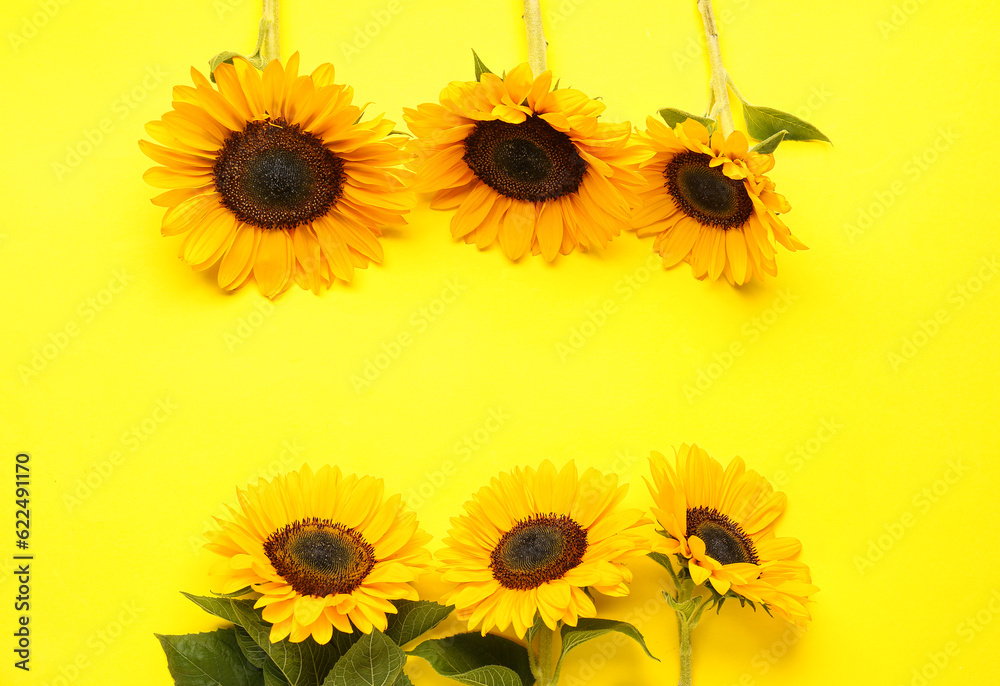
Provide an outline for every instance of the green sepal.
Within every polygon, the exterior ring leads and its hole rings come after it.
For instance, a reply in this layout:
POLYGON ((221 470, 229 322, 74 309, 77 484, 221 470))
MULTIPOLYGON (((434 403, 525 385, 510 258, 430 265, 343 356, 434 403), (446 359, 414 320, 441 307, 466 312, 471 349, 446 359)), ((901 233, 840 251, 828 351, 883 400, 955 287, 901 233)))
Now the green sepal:
POLYGON ((475 81, 479 82, 483 73, 493 73, 482 61, 474 49, 472 49, 474 60, 475 81))
POLYGON ((673 108, 663 108, 658 110, 658 114, 663 118, 667 125, 672 128, 678 124, 688 119, 692 119, 698 121, 710 129, 714 127, 715 123, 712 119, 695 115, 685 111, 673 108))
POLYGON ((231 51, 223 51, 213 56, 209 61, 209 72, 210 80, 215 84, 214 72, 223 63, 232 65, 234 57, 244 57, 242 54, 231 51))
POLYGON ((761 154, 769 154, 773 153, 780 143, 786 136, 788 132, 783 129, 752 147, 750 150, 761 154))
POLYGON ((499 635, 489 634, 483 636, 476 632, 458 634, 447 638, 426 640, 407 653, 427 660, 437 673, 470 686, 532 686, 534 682, 527 649, 522 645, 499 635))
POLYGON ((700 596, 693 597, 681 603, 667 591, 663 591, 662 594, 668 605, 676 612, 683 614, 688 617, 694 612, 701 600, 700 596))
POLYGON ((251 586, 247 586, 231 593, 220 593, 212 591, 213 596, 220 598, 238 598, 249 594, 254 592, 251 586))
POLYGON ((748 134, 753 138, 760 141, 765 141, 781 131, 786 131, 785 137, 789 140, 802 141, 818 140, 827 142, 831 142, 828 137, 811 124, 791 114, 773 108, 752 106, 744 102, 743 107, 744 117, 746 121, 748 134))
POLYGON ((561 627, 562 649, 559 659, 560 663, 569 651, 585 642, 612 632, 617 632, 635 640, 649 657, 658 660, 649 650, 642 635, 635 626, 627 622, 615 620, 598 618, 580 618, 576 627, 565 625, 561 627))
POLYGON ((168 668, 176 686, 264 686, 263 671, 249 662, 239 648, 234 629, 230 627, 206 633, 179 635, 157 635, 166 656, 168 668))

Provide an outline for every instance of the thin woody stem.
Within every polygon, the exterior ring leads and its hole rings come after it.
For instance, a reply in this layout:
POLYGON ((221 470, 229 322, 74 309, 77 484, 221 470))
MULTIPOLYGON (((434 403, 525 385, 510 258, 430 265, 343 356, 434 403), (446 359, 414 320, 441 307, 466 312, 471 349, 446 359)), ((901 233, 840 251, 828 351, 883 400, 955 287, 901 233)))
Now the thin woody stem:
POLYGON ((714 102, 710 116, 719 118, 721 130, 726 137, 735 130, 735 125, 730 107, 728 90, 729 78, 722 59, 719 41, 719 36, 711 0, 698 0, 698 7, 704 22, 711 69, 710 87, 714 96, 714 102))
POLYGON ((523 18, 525 23, 527 35, 529 65, 535 77, 537 77, 546 70, 546 57, 547 43, 544 35, 541 10, 539 0, 524 0, 524 11, 523 18))

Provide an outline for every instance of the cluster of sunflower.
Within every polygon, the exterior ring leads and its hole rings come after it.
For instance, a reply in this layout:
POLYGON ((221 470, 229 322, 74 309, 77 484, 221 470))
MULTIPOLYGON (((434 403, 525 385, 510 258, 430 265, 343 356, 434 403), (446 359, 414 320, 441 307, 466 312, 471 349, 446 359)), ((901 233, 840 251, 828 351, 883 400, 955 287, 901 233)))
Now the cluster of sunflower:
POLYGON ((382 228, 404 225, 414 192, 432 194, 431 208, 453 210, 451 235, 483 249, 496 243, 512 261, 531 253, 550 261, 560 254, 603 247, 624 229, 655 238, 653 247, 668 268, 687 261, 698 279, 725 277, 733 285, 774 273, 776 243, 792 251, 805 248, 778 216, 791 208, 766 174, 774 165, 773 155, 749 149, 747 137, 739 130, 724 136, 711 121, 692 116, 670 127, 650 117, 645 130, 634 134, 631 124, 599 121, 606 105, 575 89, 554 87, 550 70, 534 75, 526 62, 500 76, 478 68, 475 81, 449 83, 438 101, 403 110, 412 138, 397 134, 394 123, 380 116, 365 120, 349 86, 336 83, 330 63, 301 76, 297 52, 285 64, 273 59, 261 72, 240 56, 215 67, 211 80, 192 68, 193 85, 173 88, 173 110, 146 127, 155 142, 140 141, 142 151, 159 164, 143 176, 150 185, 165 190, 152 201, 166 209, 162 222, 163 236, 183 236, 180 258, 199 271, 217 265, 218 286, 230 291, 254 279, 263 295, 273 298, 294 283, 316 292, 352 278, 354 269, 383 261, 382 228))
POLYGON ((732 597, 764 607, 768 612, 803 626, 810 617, 806 605, 815 590, 807 567, 794 559, 801 549, 797 539, 775 536, 775 522, 785 509, 785 497, 736 457, 725 468, 697 446, 681 445, 672 463, 655 451, 650 458, 651 480, 647 480, 661 537, 651 542, 642 510, 620 507, 629 487, 615 476, 587 468, 581 475, 571 461, 559 470, 550 461, 500 474, 467 501, 437 555, 441 580, 449 587, 437 602, 420 598, 412 583, 434 566, 426 545, 431 539, 397 495, 386 497, 382 479, 345 475, 336 467, 304 468, 238 492, 238 505, 209 535, 208 548, 221 557, 212 570, 220 585, 218 597, 191 597, 198 605, 235 625, 212 633, 160 637, 177 684, 193 672, 214 674, 220 683, 251 683, 262 674, 276 684, 410 684, 402 669, 407 657, 402 647, 436 626, 453 611, 471 632, 423 641, 408 653, 425 658, 436 671, 464 683, 551 686, 557 683, 564 655, 586 641, 614 630, 635 639, 649 653, 637 628, 625 622, 599 617, 594 593, 626 597, 633 575, 627 564, 646 554, 665 566, 675 581, 675 593, 663 592, 684 628, 692 629, 702 611, 732 597), (514 640, 494 632, 512 632, 514 640))

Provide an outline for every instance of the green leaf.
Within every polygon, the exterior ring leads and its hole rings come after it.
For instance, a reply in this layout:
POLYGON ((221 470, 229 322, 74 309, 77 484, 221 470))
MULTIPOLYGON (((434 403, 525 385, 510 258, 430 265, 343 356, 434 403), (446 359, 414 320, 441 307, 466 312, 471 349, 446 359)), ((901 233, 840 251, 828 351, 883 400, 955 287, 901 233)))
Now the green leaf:
POLYGON ((490 69, 484 64, 473 48, 475 76, 476 82, 480 81, 483 73, 492 73, 490 69))
POLYGON ((238 599, 222 597, 211 597, 197 596, 182 592, 183 595, 209 613, 231 622, 240 626, 242 625, 239 619, 241 615, 235 611, 235 607, 239 605, 244 607, 252 612, 252 608, 255 601, 251 599, 238 599))
POLYGON ((247 661, 238 647, 234 629, 227 628, 207 633, 168 636, 156 635, 162 646, 167 658, 168 668, 177 686, 263 686, 263 673, 247 661))
POLYGON ((268 686, 284 685, 295 686, 319 686, 339 659, 360 637, 359 633, 346 634, 334 630, 330 643, 319 645, 311 637, 300 643, 292 643, 286 640, 271 644, 269 636, 271 625, 263 620, 261 610, 253 607, 255 600, 249 599, 203 597, 184 593, 185 596, 210 613, 241 627, 273 664, 264 662, 264 676, 268 686))
POLYGON ((252 586, 248 586, 234 592, 228 593, 218 593, 213 591, 213 596, 220 598, 232 598, 241 597, 249 594, 253 592, 252 586))
POLYGON ((292 643, 286 640, 271 644, 269 637, 271 625, 262 619, 260 612, 235 599, 229 599, 237 618, 234 622, 244 628, 256 644, 262 648, 291 686, 318 686, 322 683, 342 655, 346 653, 352 645, 359 637, 358 633, 348 634, 334 631, 330 642, 325 645, 317 644, 311 637, 299 643, 292 643))
POLYGON ((323 683, 323 686, 393 686, 402 670, 406 660, 406 654, 382 632, 374 628, 372 633, 364 636, 359 640, 341 657, 323 683))
POLYGON ((618 632, 633 639, 639 644, 649 657, 656 659, 649 651, 641 634, 633 625, 628 622, 597 618, 580 618, 576 627, 565 625, 561 629, 562 643, 562 650, 560 660, 571 650, 583 643, 611 632, 618 632))
POLYGON ((388 625, 384 633, 399 646, 406 644, 435 627, 450 614, 455 606, 445 606, 431 601, 421 600, 414 601, 406 600, 393 601, 398 613, 388 615, 388 625))
POLYGON ((701 123, 707 127, 713 127, 715 122, 711 119, 695 115, 679 109, 671 108, 664 108, 657 111, 671 129, 677 124, 689 119, 693 119, 701 123))
POLYGON ((773 153, 783 139, 784 139, 788 132, 783 129, 781 130, 751 148, 751 150, 762 154, 768 154, 773 153))
POLYGON ((394 686, 413 686, 412 682, 406 674, 406 673, 401 670, 393 685, 394 686))
POLYGON ((773 108, 751 106, 743 102, 743 109, 749 135, 756 140, 764 141, 783 129, 787 132, 785 137, 789 140, 803 141, 818 140, 830 142, 829 138, 819 131, 816 127, 793 115, 773 108))
POLYGON ((256 667, 263 668, 265 664, 269 659, 266 652, 256 644, 250 636, 242 627, 234 626, 237 643, 241 651, 248 661, 256 667))
POLYGON ((527 649, 520 644, 498 635, 488 634, 484 636, 472 631, 441 639, 432 639, 423 642, 408 653, 426 659, 438 673, 466 684, 492 686, 531 686, 534 682, 530 667, 527 649))

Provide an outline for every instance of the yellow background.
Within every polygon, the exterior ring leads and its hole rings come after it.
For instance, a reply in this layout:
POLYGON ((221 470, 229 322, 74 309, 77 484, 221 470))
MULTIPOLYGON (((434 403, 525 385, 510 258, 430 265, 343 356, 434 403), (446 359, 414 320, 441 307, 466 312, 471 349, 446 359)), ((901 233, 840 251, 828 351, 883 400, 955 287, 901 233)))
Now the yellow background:
MULTIPOLYGON (((740 289, 693 280, 686 265, 667 272, 650 259, 650 241, 623 235, 602 252, 511 264, 495 247, 483 253, 449 239, 448 215, 419 204, 408 228, 385 237, 386 262, 318 297, 294 288, 270 305, 251 286, 229 296, 176 259, 179 240, 159 237, 160 210, 140 177, 151 163, 137 150, 143 124, 170 109, 170 89, 219 50, 251 47, 260 7, 252 0, 155 3, 37 0, 5 3, 2 30, 4 127, 0 192, 0 264, 5 294, 0 356, 0 514, 0 682, 7 684, 170 684, 155 633, 186 633, 219 625, 177 593, 209 591, 201 535, 240 485, 309 463, 382 476, 391 492, 403 492, 438 541, 465 499, 499 470, 548 458, 614 471, 631 482, 630 503, 646 507, 647 452, 695 441, 724 462, 737 453, 790 496, 779 533, 799 537, 818 586, 812 627, 801 636, 766 615, 732 607, 705 619, 695 634, 695 680, 701 684, 911 684, 922 669, 934 684, 1000 683, 993 668, 1000 629, 997 400, 1000 289, 995 134, 999 10, 994 3, 915 0, 825 3, 717 0, 726 65, 750 101, 800 114, 829 135, 836 145, 783 143, 771 177, 793 205, 786 221, 810 251, 778 254, 778 277, 740 289), (32 672, 13 669, 14 455, 32 455, 32 672)), ((377 0, 343 3, 297 1, 282 8, 284 56, 298 49, 306 69, 329 60, 361 100, 400 122, 402 107, 433 100, 448 80, 471 78, 471 46, 496 70, 509 69, 526 57, 519 2, 377 0)), ((695 2, 543 0, 552 68, 564 83, 605 99, 608 120, 640 123, 660 106, 703 109, 708 72, 695 2)), ((656 597, 664 575, 642 562, 631 599, 598 602, 606 615, 633 618, 662 662, 649 661, 632 644, 592 663, 582 650, 564 667, 565 684, 660 684, 676 679, 675 625, 656 597)), ((414 658, 408 667, 417 684, 445 683, 414 658)))

